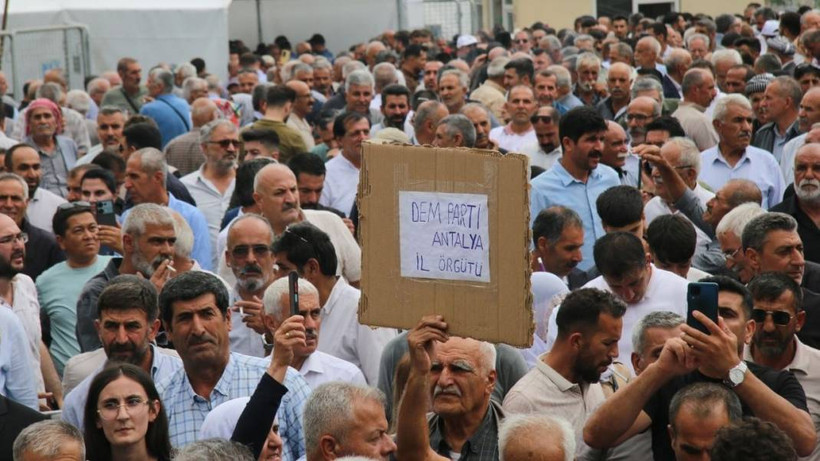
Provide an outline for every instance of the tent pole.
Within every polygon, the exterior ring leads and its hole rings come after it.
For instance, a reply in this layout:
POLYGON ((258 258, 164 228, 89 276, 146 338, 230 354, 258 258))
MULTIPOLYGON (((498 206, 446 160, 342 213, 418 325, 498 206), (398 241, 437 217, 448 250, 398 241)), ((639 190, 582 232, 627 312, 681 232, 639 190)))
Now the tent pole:
POLYGON ((261 0, 255 0, 256 2, 257 21, 258 37, 258 41, 259 43, 263 43, 262 23, 261 20, 261 0))
MULTIPOLYGON (((7 27, 8 12, 9 4, 10 0, 5 0, 4 5, 3 17, 2 22, 2 32, 5 32, 7 27)), ((2 58, 4 54, 5 36, 0 36, 0 69, 2 69, 2 58)))

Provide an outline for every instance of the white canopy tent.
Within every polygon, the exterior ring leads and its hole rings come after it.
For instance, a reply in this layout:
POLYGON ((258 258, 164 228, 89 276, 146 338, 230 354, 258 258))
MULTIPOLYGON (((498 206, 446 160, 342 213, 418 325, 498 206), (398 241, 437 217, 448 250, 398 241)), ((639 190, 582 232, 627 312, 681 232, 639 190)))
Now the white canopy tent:
MULTIPOLYGON (((86 26, 89 33, 91 73, 115 69, 119 57, 130 56, 141 62, 144 70, 160 62, 176 64, 199 56, 205 60, 208 71, 224 78, 227 74, 228 50, 228 10, 231 0, 7 0, 9 4, 8 31, 37 27, 78 24, 86 26)), ((48 51, 32 47, 16 37, 15 50, 20 60, 44 60, 33 68, 38 70, 47 69, 56 61, 48 55, 48 51)), ((20 66, 22 79, 36 78, 42 75, 29 75, 31 66, 20 66)))

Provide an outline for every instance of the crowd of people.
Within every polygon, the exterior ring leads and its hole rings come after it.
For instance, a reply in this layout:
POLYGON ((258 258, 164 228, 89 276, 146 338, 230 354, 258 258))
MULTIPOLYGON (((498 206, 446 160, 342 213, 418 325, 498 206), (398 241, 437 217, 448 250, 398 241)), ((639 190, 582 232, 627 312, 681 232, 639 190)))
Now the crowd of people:
POLYGON ((25 84, 23 95, 8 95, 4 75, 0 84, 0 459, 30 460, 433 460, 820 460, 820 10, 778 11, 754 2, 737 15, 579 16, 572 28, 540 21, 511 33, 502 29, 438 38, 427 30, 389 31, 334 55, 320 33, 292 46, 285 36, 251 50, 239 40, 230 42, 227 81, 198 58, 182 63, 142 63, 124 56, 112 70, 87 78, 85 90, 69 89, 62 69, 52 69, 25 84), (472 148, 527 156, 530 183, 531 285, 535 326, 531 348, 518 348, 449 335, 448 319, 430 312, 408 331, 360 324, 357 315, 362 275, 357 202, 363 143, 394 143, 451 148, 472 148), (688 309, 690 281, 717 286, 718 321, 688 309), (292 305, 290 273, 297 273, 298 303, 292 305))

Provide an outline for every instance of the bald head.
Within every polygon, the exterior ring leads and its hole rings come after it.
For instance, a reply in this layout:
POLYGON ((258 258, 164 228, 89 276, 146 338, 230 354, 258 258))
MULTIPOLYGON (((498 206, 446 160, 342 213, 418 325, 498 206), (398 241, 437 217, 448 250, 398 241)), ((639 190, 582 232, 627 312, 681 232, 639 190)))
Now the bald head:
POLYGON ((755 183, 749 180, 743 179, 734 179, 727 182, 722 189, 725 191, 728 203, 731 208, 734 208, 744 203, 752 202, 759 204, 762 202, 762 195, 761 191, 755 183))
POLYGON ((488 62, 490 62, 498 57, 505 56, 509 55, 508 54, 507 50, 504 48, 499 46, 491 49, 488 53, 488 62))
POLYGON ((286 86, 292 89, 297 92, 298 95, 301 91, 309 91, 310 89, 308 85, 304 82, 299 80, 291 80, 286 83, 286 86))
POLYGON ((799 109, 800 108, 798 117, 799 123, 799 127, 802 132, 808 132, 815 123, 820 123, 820 86, 816 86, 810 88, 804 95, 800 103, 799 109))
POLYGON ((212 100, 208 98, 198 98, 191 104, 191 116, 194 127, 201 127, 212 121, 217 119, 219 114, 218 108, 212 100))

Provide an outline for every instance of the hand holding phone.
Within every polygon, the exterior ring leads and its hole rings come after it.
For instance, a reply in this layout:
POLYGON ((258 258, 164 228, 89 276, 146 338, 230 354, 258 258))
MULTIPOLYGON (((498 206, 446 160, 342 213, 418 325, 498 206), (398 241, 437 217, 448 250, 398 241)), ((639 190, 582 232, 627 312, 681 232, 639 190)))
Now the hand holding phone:
POLYGON ((114 202, 111 200, 96 201, 96 211, 95 209, 96 220, 99 225, 103 225, 117 227, 117 221, 114 206, 114 202))
POLYGON ((689 283, 687 291, 687 325, 700 331, 708 335, 712 333, 699 321, 691 314, 695 311, 699 311, 705 315, 716 324, 718 324, 718 284, 711 282, 696 282, 689 283))

